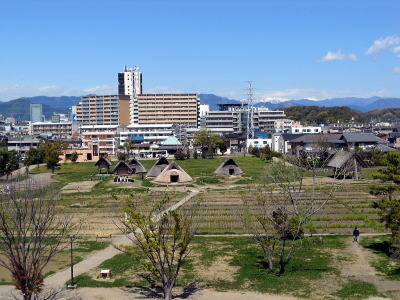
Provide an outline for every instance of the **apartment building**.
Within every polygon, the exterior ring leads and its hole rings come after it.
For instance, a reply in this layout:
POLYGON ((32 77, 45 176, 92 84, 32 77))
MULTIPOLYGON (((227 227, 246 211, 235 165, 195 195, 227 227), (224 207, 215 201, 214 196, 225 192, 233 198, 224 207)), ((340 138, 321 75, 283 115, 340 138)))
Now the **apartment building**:
POLYGON ((209 111, 205 113, 205 118, 204 125, 206 129, 212 132, 223 134, 239 133, 243 132, 243 125, 242 118, 243 112, 240 110, 233 110, 229 111, 209 111))
POLYGON ((133 124, 126 127, 119 132, 119 144, 123 145, 124 144, 129 141, 140 143, 153 144, 158 144, 158 145, 170 136, 174 135, 174 126, 171 124, 147 124, 143 125, 133 124))
POLYGON ((292 121, 287 119, 284 111, 273 111, 263 107, 253 108, 250 111, 246 106, 238 104, 222 104, 219 111, 209 111, 205 113, 204 127, 208 130, 221 133, 223 134, 230 133, 240 134, 246 132, 249 123, 248 118, 252 118, 253 130, 259 132, 267 132, 272 133, 283 126, 286 127, 293 123, 292 121))
POLYGON ((34 123, 30 123, 30 134, 35 135, 39 135, 44 134, 55 137, 60 138, 67 138, 71 137, 72 133, 72 123, 70 122, 38 122, 34 123))
POLYGON ((286 118, 284 111, 273 110, 269 110, 268 108, 263 107, 259 107, 257 108, 253 108, 252 110, 253 122, 254 130, 256 131, 267 132, 273 133, 276 129, 276 125, 280 126, 279 125, 279 121, 278 123, 275 122, 286 118))
POLYGON ((200 100, 196 94, 142 94, 137 96, 137 103, 138 105, 137 116, 133 116, 133 120, 137 118, 139 125, 150 124, 169 124, 180 125, 189 128, 196 128, 199 126, 200 118, 200 100))
POLYGON ((111 155, 115 155, 116 143, 116 138, 118 129, 118 125, 85 125, 81 127, 82 145, 83 149, 92 150, 93 156, 111 155))
POLYGON ((92 96, 83 96, 80 103, 76 107, 76 120, 80 123, 84 125, 130 125, 130 101, 131 97, 128 95, 104 95, 98 96, 94 95, 92 96))

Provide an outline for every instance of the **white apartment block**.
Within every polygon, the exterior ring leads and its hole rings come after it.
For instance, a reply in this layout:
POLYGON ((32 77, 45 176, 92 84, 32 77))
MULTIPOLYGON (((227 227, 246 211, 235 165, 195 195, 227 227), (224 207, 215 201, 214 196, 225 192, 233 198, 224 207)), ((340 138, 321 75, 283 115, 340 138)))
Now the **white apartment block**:
POLYGON ((123 72, 118 73, 118 95, 126 95, 130 96, 130 124, 138 124, 138 107, 137 96, 142 94, 142 73, 140 72, 138 67, 128 68, 126 66, 123 72))
POLYGON ((288 133, 295 134, 310 134, 321 133, 322 131, 322 127, 318 126, 294 126, 289 129, 288 133))
POLYGON ((158 145, 170 136, 174 135, 174 129, 173 124, 145 124, 141 125, 137 124, 132 124, 127 126, 120 131, 118 136, 119 140, 119 144, 122 145, 129 141, 137 142, 141 142, 149 144, 154 144, 158 145))
POLYGON ((70 122, 34 122, 36 123, 31 123, 29 127, 29 134, 34 135, 39 135, 43 134, 59 138, 70 138, 72 134, 72 123, 70 122))

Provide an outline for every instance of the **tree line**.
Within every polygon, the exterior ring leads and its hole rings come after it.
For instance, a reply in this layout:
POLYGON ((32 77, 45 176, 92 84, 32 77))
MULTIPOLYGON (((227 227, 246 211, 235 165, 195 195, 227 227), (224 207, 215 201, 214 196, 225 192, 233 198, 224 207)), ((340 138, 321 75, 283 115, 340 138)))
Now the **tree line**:
POLYGON ((397 121, 400 117, 400 108, 391 108, 379 110, 373 110, 365 113, 357 111, 348 107, 330 107, 308 106, 293 106, 284 109, 287 117, 294 120, 307 124, 314 125, 342 122, 369 122, 373 121, 378 122, 390 122, 397 121))

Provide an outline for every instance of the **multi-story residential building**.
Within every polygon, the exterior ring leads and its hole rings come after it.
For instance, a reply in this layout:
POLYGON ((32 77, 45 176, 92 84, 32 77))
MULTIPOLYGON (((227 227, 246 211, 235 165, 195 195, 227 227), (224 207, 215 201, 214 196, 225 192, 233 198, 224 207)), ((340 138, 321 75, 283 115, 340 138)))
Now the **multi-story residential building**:
POLYGON ((241 110, 222 110, 218 111, 210 111, 206 112, 204 125, 206 129, 212 132, 224 134, 240 133, 244 131, 242 119, 243 114, 241 110))
POLYGON ((83 149, 92 150, 92 155, 98 157, 96 156, 109 155, 115 155, 115 150, 117 145, 116 140, 118 128, 118 125, 83 125, 81 127, 82 145, 83 149))
POLYGON ((121 95, 129 95, 134 97, 140 94, 142 94, 142 73, 140 72, 138 67, 129 68, 125 67, 124 71, 118 73, 118 94, 121 95))
POLYGON ((8 138, 7 147, 8 147, 8 151, 16 151, 20 156, 24 157, 26 152, 31 148, 35 148, 39 145, 40 141, 38 138, 31 136, 26 135, 24 136, 12 137, 8 138))
POLYGON ((322 127, 318 126, 294 126, 289 129, 288 133, 295 134, 312 134, 321 133, 322 131, 322 127))
POLYGON ((98 96, 94 95, 92 96, 83 96, 80 103, 76 107, 76 120, 83 125, 130 125, 130 96, 126 95, 106 95, 98 96))
POLYGON ((38 103, 31 103, 30 106, 30 121, 33 122, 40 122, 43 120, 42 113, 42 104, 38 103))
POLYGON ((197 96, 197 94, 142 94, 137 96, 138 107, 137 116, 133 116, 133 120, 137 118, 139 125, 150 124, 177 124, 189 128, 198 127, 200 118, 199 113, 200 100, 197 96))
POLYGON ((122 129, 119 133, 119 144, 123 145, 124 144, 129 141, 131 141, 139 143, 156 144, 158 145, 170 136, 174 135, 174 128, 172 124, 150 124, 142 125, 136 124, 132 124, 122 129))
POLYGON ((130 121, 133 125, 138 123, 138 108, 137 95, 142 94, 142 73, 140 72, 138 67, 129 68, 125 68, 123 72, 118 73, 118 94, 122 95, 126 95, 130 96, 130 121))
POLYGON ((72 123, 70 122, 38 122, 34 123, 30 123, 30 134, 35 135, 39 135, 44 134, 57 138, 70 138, 72 134, 72 123))
POLYGON ((285 115, 284 111, 274 111, 264 107, 256 107, 258 108, 253 108, 252 113, 254 130, 263 132, 267 132, 271 133, 275 132, 276 126, 276 121, 284 119, 286 119, 286 115, 285 115))
POLYGON ((248 117, 252 118, 252 126, 254 132, 267 132, 272 133, 283 126, 286 127, 294 121, 286 119, 285 111, 273 111, 263 107, 248 109, 247 106, 239 104, 222 104, 219 111, 208 111, 205 116, 204 127, 208 130, 222 133, 223 134, 233 133, 237 134, 241 134, 247 131, 248 123, 248 117))

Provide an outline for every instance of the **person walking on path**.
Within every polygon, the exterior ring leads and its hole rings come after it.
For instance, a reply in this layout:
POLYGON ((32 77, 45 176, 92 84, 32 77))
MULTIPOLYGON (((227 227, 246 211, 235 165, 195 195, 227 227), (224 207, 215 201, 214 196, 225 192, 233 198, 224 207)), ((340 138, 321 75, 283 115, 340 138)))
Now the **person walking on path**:
POLYGON ((355 229, 353 231, 353 243, 356 242, 354 243, 358 243, 358 238, 360 234, 360 232, 356 226, 355 229))

